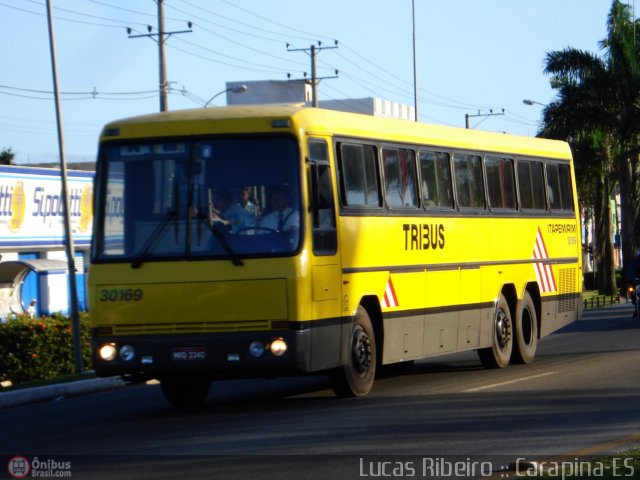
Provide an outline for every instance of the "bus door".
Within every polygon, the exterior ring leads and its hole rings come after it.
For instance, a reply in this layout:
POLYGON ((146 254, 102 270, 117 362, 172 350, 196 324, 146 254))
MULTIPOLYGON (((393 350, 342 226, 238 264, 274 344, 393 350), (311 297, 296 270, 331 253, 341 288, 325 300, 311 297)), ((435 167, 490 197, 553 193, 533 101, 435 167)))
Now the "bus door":
POLYGON ((309 182, 312 219, 312 249, 313 253, 311 267, 312 291, 312 315, 318 326, 312 337, 312 354, 314 370, 335 366, 335 360, 341 356, 341 324, 340 320, 341 310, 341 280, 336 226, 336 214, 328 145, 324 139, 309 139, 309 182))

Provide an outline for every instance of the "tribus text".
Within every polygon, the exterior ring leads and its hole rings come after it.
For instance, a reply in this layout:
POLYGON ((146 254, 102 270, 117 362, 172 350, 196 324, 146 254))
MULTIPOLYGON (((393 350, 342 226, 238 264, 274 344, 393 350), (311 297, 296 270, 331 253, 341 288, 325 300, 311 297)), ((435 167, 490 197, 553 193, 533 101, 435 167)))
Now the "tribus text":
POLYGON ((404 238, 404 246, 405 250, 414 250, 443 249, 445 246, 445 229, 443 224, 403 224, 404 238))

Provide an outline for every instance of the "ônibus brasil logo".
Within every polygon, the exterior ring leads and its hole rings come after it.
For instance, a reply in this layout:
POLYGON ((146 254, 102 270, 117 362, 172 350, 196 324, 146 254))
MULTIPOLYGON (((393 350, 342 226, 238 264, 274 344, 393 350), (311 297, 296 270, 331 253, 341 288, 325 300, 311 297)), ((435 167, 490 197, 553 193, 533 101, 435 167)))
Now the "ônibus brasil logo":
POLYGON ((29 474, 31 470, 31 466, 29 460, 22 456, 15 456, 10 459, 7 468, 10 475, 14 478, 25 478, 29 474))
POLYGON ((24 456, 16 455, 10 459, 7 465, 7 470, 11 477, 19 479, 26 478, 30 473, 32 477, 49 478, 71 478, 71 461, 61 461, 49 458, 43 460, 35 456, 30 460, 24 456))

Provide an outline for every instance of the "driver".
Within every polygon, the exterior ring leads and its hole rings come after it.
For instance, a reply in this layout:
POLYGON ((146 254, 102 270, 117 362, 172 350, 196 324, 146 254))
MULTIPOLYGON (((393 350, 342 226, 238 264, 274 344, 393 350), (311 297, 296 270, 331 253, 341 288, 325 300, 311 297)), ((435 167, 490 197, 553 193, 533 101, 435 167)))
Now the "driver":
POLYGON ((289 200, 287 192, 284 187, 277 187, 272 191, 271 200, 273 210, 262 218, 259 225, 264 228, 280 232, 284 232, 289 230, 298 228, 300 221, 299 214, 289 206, 289 200))

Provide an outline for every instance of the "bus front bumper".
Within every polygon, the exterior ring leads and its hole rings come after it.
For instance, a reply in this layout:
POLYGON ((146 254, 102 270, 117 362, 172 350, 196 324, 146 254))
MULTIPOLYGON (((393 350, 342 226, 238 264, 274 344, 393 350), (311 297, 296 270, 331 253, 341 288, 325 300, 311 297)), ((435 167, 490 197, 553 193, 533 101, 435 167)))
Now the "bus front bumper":
POLYGON ((312 329, 297 330, 168 335, 153 334, 121 336, 93 336, 92 341, 92 356, 94 368, 98 376, 110 376, 119 375, 136 379, 160 378, 167 375, 196 374, 216 379, 246 377, 267 377, 309 372, 316 370, 338 366, 341 362, 339 354, 332 359, 325 358, 320 365, 312 357, 312 329))

